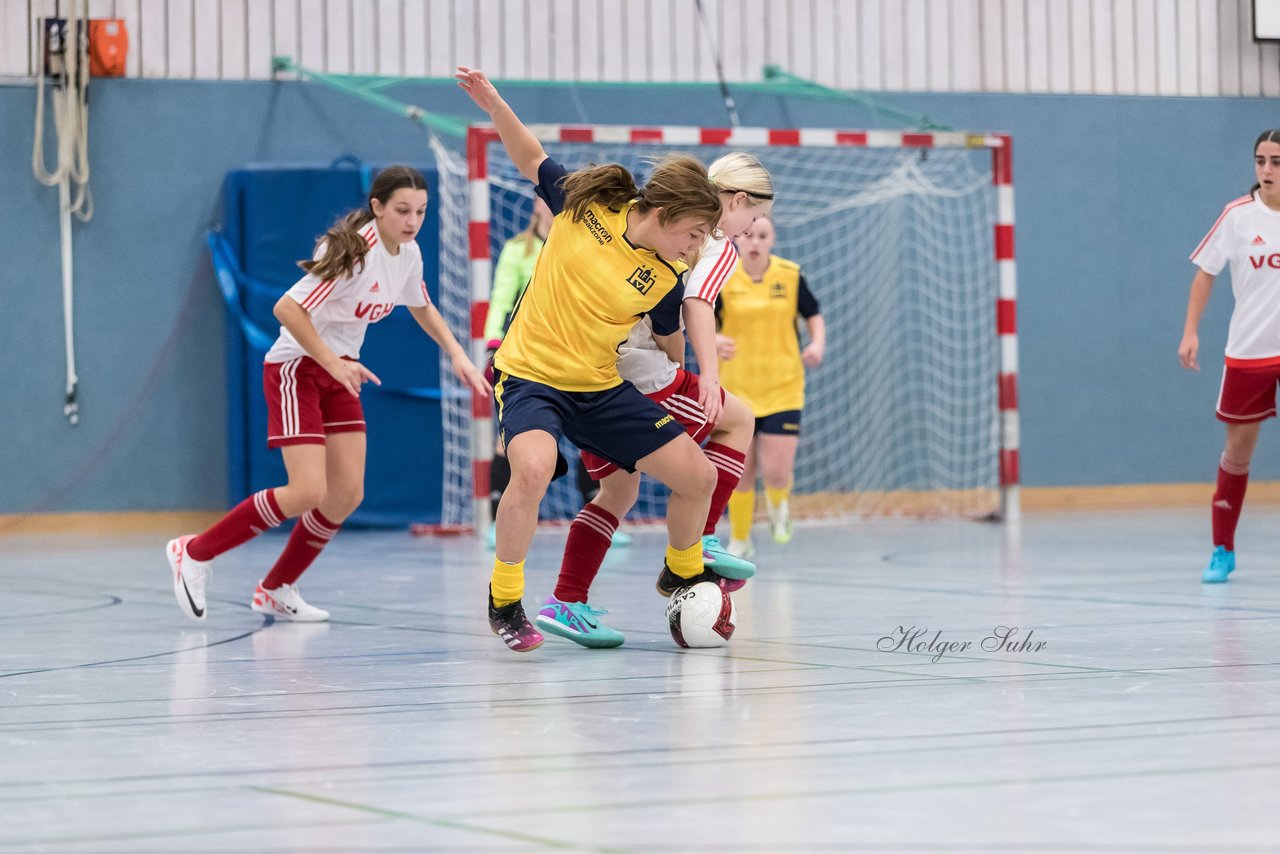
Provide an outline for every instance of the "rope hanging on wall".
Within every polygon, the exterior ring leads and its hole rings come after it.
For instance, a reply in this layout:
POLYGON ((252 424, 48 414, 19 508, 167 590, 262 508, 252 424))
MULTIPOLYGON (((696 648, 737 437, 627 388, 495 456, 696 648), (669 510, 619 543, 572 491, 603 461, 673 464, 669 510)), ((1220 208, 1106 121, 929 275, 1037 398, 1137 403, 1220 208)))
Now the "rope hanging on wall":
POLYGON ((37 99, 32 161, 33 174, 43 185, 59 187, 61 257, 66 359, 66 395, 63 412, 72 426, 78 424, 77 377, 75 366, 73 324, 73 269, 71 215, 85 222, 92 218, 93 202, 89 188, 88 125, 87 93, 89 77, 87 26, 89 21, 88 0, 71 4, 72 10, 66 20, 42 19, 37 75, 37 99), (52 78, 53 88, 50 99, 54 122, 56 159, 52 171, 45 163, 44 123, 46 77, 52 78), (72 183, 76 191, 72 199, 72 183))

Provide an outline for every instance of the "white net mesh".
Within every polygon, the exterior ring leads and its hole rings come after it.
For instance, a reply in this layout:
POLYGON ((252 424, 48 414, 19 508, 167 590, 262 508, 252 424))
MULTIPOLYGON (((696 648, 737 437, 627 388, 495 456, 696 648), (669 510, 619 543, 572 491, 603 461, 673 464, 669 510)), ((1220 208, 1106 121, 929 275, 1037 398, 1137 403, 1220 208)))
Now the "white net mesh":
MULTIPOLYGON (((998 350, 994 309, 998 286, 993 247, 995 203, 988 150, 763 147, 751 149, 771 171, 778 193, 773 216, 778 231, 774 253, 798 262, 827 322, 827 353, 822 366, 809 372, 792 504, 795 515, 826 517, 883 514, 982 516, 998 510, 998 350)), ((466 276, 466 165, 455 156, 441 166, 442 261, 442 307, 456 330, 466 334, 470 287, 466 276)), ((527 223, 533 188, 513 168, 499 144, 489 148, 492 257, 527 223)), ((446 521, 469 522, 471 497, 468 404, 446 400, 446 521)), ((547 145, 548 154, 571 169, 590 163, 621 162, 643 179, 646 159, 670 153, 671 147, 618 144, 547 145)), ((541 508, 544 519, 570 519, 584 503, 571 475, 553 484, 541 508)), ((646 477, 634 518, 661 518, 665 511, 665 488, 646 477)), ((691 151, 707 164, 729 149, 701 145, 691 151)))

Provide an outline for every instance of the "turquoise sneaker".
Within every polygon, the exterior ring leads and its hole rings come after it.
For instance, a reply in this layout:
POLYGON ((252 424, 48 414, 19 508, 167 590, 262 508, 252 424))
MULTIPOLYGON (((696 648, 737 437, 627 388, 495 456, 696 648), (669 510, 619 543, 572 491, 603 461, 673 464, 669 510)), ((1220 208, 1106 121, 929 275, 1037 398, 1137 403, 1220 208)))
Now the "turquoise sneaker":
POLYGON ((629 547, 632 543, 633 538, 631 534, 616 529, 612 535, 611 545, 621 547, 629 547))
POLYGON ((607 613, 605 609, 597 609, 586 603, 578 602, 563 602, 550 595, 534 621, 543 631, 562 637, 588 648, 612 648, 622 646, 625 637, 619 632, 599 622, 598 617, 607 613))
POLYGON ((1218 545, 1213 551, 1210 562, 1203 572, 1201 580, 1205 583, 1222 583, 1228 581, 1228 575, 1235 570, 1235 556, 1233 551, 1228 551, 1224 546, 1218 545))
POLYGON ((704 567, 711 570, 718 575, 727 579, 740 580, 748 579, 754 576, 756 572, 756 566, 751 562, 741 557, 737 557, 722 547, 720 540, 714 535, 707 535, 702 538, 703 558, 704 567))

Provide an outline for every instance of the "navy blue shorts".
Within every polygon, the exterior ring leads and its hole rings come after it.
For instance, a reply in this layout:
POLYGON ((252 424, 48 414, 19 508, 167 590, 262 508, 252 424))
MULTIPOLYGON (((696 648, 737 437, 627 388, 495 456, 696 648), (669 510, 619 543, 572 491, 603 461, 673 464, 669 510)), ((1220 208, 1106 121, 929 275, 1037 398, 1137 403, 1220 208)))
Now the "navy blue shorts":
POLYGON ((497 408, 500 441, 505 445, 519 434, 533 430, 545 430, 558 440, 563 435, 580 448, 604 458, 629 471, 634 471, 636 462, 686 433, 685 429, 670 413, 641 393, 629 381, 602 392, 565 392, 544 384, 498 372, 494 389, 497 408))
POLYGON ((788 410, 756 418, 755 423, 755 433, 761 433, 777 435, 788 435, 799 436, 800 430, 801 410, 788 410))

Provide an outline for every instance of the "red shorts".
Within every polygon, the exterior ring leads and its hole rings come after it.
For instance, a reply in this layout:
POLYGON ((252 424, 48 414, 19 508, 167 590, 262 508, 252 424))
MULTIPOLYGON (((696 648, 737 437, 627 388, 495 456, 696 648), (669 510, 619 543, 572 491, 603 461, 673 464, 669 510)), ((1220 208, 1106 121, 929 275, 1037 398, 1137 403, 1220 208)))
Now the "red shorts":
POLYGON ((1280 377, 1280 365, 1257 368, 1243 368, 1227 365, 1224 370, 1217 408, 1217 418, 1227 423, 1246 423, 1264 420, 1276 416, 1276 390, 1280 377))
MULTIPOLYGON (((699 446, 710 434, 716 425, 709 422, 698 403, 699 382, 698 376, 679 368, 676 377, 667 387, 645 396, 667 410, 699 446)), ((619 466, 605 459, 586 451, 581 451, 583 466, 592 479, 598 481, 619 470, 619 466)), ((721 387, 721 402, 723 406, 725 392, 721 387)))
POLYGON ((325 444, 325 434, 344 432, 366 432, 366 426, 360 401, 312 359, 305 357, 284 362, 264 364, 263 386, 268 412, 268 448, 302 444, 325 444))

